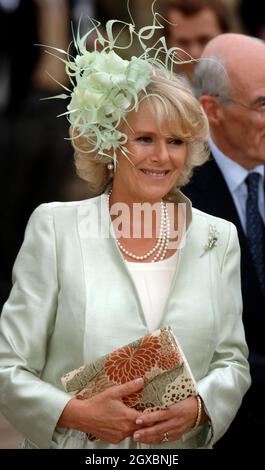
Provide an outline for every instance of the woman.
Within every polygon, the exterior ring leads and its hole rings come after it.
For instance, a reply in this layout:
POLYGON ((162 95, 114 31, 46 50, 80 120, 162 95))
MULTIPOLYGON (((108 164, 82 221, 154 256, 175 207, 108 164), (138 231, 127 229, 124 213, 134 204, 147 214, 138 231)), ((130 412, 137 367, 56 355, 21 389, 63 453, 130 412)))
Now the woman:
MULTIPOLYGON (((205 145, 208 133, 207 121, 198 103, 189 90, 175 77, 153 67, 145 61, 133 64, 133 70, 141 73, 146 64, 146 73, 144 80, 131 81, 128 88, 130 60, 117 63, 117 56, 99 53, 89 57, 84 56, 72 65, 72 69, 82 62, 81 71, 77 78, 69 109, 78 170, 98 196, 87 201, 45 204, 36 209, 29 222, 24 242, 14 267, 14 287, 2 313, 0 346, 1 411, 26 438, 23 447, 31 448, 208 448, 222 436, 233 419, 250 384, 246 347, 241 317, 241 306, 238 240, 234 226, 230 223, 193 209, 189 200, 180 193, 179 188, 188 181, 193 167, 204 162, 207 156, 205 145), (63 391, 60 378, 66 373, 144 335, 163 325, 170 325, 181 345, 197 382, 199 397, 189 397, 165 410, 144 414, 124 405, 123 398, 142 389, 143 379, 112 387, 87 400, 77 400, 63 391), (114 86, 124 91, 122 104, 118 110, 102 97, 105 86, 109 97, 114 86), (101 108, 95 111, 82 106, 87 97, 84 82, 85 74, 93 87, 89 103, 100 98, 101 108), (113 61, 108 80, 102 76, 102 60, 113 61), (96 79, 89 67, 92 62, 95 69, 98 59, 101 67, 96 79), (92 433, 98 440, 91 442, 86 433, 92 433), (139 88, 129 99, 128 91, 139 88), (126 85, 121 77, 126 67, 126 85)), ((112 99, 121 102, 121 97, 112 93, 112 99)))

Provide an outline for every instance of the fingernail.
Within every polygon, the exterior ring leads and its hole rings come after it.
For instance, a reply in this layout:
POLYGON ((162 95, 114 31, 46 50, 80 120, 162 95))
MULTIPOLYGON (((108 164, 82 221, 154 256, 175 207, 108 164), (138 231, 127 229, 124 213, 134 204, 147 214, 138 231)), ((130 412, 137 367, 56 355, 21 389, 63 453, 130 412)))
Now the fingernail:
POLYGON ((143 378, 138 378, 134 380, 134 383, 137 384, 143 384, 144 380, 143 382, 143 378))
POLYGON ((134 434, 133 438, 135 442, 136 441, 139 441, 140 439, 140 435, 138 434, 134 434))
POLYGON ((143 424, 143 420, 141 418, 137 418, 136 420, 136 424, 141 425, 143 424))

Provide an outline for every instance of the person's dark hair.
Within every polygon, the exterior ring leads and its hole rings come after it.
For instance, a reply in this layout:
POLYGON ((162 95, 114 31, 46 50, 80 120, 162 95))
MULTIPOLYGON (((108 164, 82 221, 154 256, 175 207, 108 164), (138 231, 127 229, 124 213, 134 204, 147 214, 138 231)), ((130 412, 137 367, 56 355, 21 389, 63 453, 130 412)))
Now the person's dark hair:
POLYGON ((218 21, 219 26, 223 33, 229 32, 231 29, 229 18, 229 12, 227 7, 222 0, 168 0, 165 5, 164 12, 165 19, 167 16, 167 11, 174 9, 179 10, 183 15, 188 16, 192 16, 207 8, 215 14, 218 21))

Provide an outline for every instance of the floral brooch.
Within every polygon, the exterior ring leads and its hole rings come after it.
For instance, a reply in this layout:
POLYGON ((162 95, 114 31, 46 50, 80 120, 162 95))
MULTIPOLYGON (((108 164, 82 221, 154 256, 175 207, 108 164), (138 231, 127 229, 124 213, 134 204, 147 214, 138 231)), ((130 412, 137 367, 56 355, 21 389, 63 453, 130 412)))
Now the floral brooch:
POLYGON ((219 232, 217 231, 215 226, 211 225, 209 225, 208 240, 207 244, 205 245, 204 246, 204 250, 200 256, 201 257, 206 253, 216 246, 217 244, 219 232))

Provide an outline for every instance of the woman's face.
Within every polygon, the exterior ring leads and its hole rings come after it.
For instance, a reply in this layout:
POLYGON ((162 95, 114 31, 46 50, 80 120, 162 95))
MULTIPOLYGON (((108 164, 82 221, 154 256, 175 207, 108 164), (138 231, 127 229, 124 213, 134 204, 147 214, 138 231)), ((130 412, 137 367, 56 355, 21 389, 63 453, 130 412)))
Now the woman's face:
POLYGON ((129 137, 126 146, 129 151, 129 157, 132 162, 132 164, 120 151, 118 155, 118 163, 113 182, 113 194, 117 200, 125 202, 158 202, 172 189, 187 157, 187 144, 180 140, 177 135, 171 135, 166 121, 161 131, 158 125, 154 113, 146 101, 143 101, 138 112, 132 112, 127 117, 128 124, 124 125, 122 131, 129 137))

